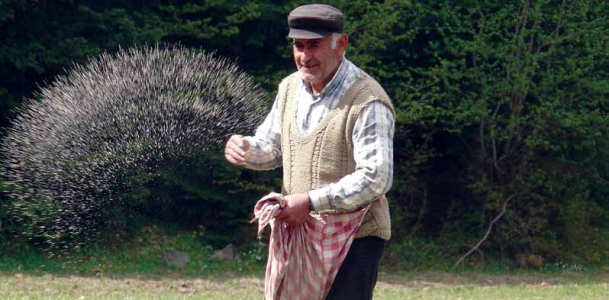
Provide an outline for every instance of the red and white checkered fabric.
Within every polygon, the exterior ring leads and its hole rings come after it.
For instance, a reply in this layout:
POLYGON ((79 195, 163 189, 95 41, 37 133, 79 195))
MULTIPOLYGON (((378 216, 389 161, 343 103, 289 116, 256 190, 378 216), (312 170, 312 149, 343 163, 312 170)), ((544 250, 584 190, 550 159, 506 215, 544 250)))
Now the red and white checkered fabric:
POLYGON ((259 236, 269 223, 271 227, 270 246, 265 279, 265 300, 320 300, 324 299, 331 287, 335 277, 351 245, 357 231, 370 205, 367 205, 353 212, 337 214, 313 214, 302 226, 294 227, 287 223, 274 219, 287 204, 283 195, 276 193, 271 193, 258 201, 255 207, 255 218, 259 223, 259 236))

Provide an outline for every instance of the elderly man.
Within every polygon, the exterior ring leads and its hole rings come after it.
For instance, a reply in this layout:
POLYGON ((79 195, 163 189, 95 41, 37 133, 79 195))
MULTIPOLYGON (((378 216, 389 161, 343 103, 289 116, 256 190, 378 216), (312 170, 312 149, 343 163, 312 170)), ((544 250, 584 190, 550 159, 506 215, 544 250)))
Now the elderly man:
POLYGON ((293 54, 298 71, 284 79, 279 86, 278 94, 270 112, 253 137, 232 136, 226 144, 225 157, 232 164, 258 170, 266 170, 283 166, 283 183, 282 194, 286 196, 288 204, 276 218, 295 226, 301 226, 311 214, 348 212, 370 203, 370 208, 356 234, 350 249, 334 280, 327 299, 371 299, 377 276, 379 261, 383 251, 384 241, 390 239, 390 224, 388 204, 385 195, 392 185, 394 113, 388 96, 377 82, 344 57, 348 44, 348 36, 343 33, 343 14, 337 9, 327 5, 313 4, 298 7, 291 12, 288 18, 290 28, 289 35, 293 42, 293 54))

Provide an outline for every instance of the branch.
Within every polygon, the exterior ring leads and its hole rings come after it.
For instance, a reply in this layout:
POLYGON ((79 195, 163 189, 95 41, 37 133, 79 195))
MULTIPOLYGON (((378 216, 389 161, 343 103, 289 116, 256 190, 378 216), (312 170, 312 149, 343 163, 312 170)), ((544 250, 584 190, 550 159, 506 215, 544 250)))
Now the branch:
POLYGON ((499 167, 498 163, 497 154, 496 140, 494 136, 491 136, 492 145, 493 155, 493 164, 497 171, 502 172, 504 171, 499 167))
MULTIPOLYGON (((496 143, 495 134, 491 134, 491 138, 493 154, 492 160, 493 158, 493 165, 498 171, 502 172, 502 169, 498 166, 497 157, 497 150, 496 143)), ((501 106, 501 99, 497 104, 497 105, 491 118, 491 122, 494 122, 501 106)))
POLYGON ((418 214, 416 223, 412 226, 412 230, 411 231, 408 235, 409 238, 412 238, 417 232, 421 226, 420 225, 424 217, 424 215, 426 211, 428 200, 427 192, 428 191, 424 190, 423 202, 418 214))
POLYGON ((480 145, 481 145, 484 158, 488 158, 488 154, 486 150, 485 144, 484 125, 484 120, 481 120, 480 125, 479 131, 480 139, 480 145))
POLYGON ((489 226, 486 233, 482 239, 471 249, 464 255, 454 264, 453 269, 456 269, 461 263, 461 262, 475 251, 477 251, 480 246, 488 237, 489 236, 492 229, 496 222, 503 216, 506 211, 507 207, 507 205, 512 198, 516 195, 514 194, 513 194, 507 198, 504 203, 502 207, 502 211, 489 223, 489 226))

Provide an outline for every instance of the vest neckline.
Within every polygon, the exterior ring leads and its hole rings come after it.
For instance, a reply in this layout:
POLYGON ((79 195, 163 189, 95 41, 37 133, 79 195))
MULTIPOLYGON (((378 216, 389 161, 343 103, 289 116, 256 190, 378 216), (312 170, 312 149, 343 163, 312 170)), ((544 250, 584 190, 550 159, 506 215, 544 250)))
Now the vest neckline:
MULTIPOLYGON (((295 136, 299 142, 308 142, 314 137, 329 124, 332 119, 337 115, 340 110, 337 108, 347 105, 346 101, 351 101, 353 102, 356 92, 361 89, 358 87, 363 83, 366 76, 360 76, 351 86, 336 105, 323 119, 323 120, 316 125, 315 128, 308 133, 304 134, 300 131, 299 127, 297 124, 297 110, 298 104, 294 102, 294 106, 293 112, 290 112, 291 116, 288 116, 295 127, 294 134, 295 132, 295 136)), ((297 101, 298 86, 299 82, 297 80, 295 85, 290 87, 289 93, 293 101, 297 101)))

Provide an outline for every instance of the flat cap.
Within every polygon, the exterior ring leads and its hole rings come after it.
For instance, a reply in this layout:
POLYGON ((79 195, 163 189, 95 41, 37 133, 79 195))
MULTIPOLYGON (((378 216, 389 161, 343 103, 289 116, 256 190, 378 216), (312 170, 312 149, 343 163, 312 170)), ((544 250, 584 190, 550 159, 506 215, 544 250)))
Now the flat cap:
POLYGON ((334 7, 322 4, 310 4, 297 7, 288 15, 288 22, 290 29, 288 38, 311 39, 324 38, 334 33, 342 33, 343 31, 344 17, 341 11, 334 7))

